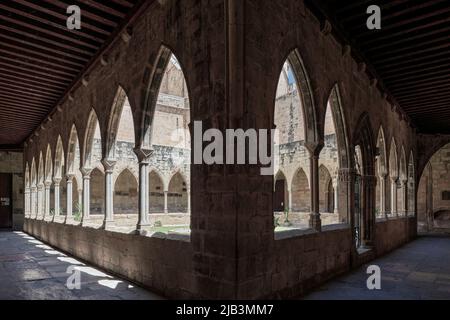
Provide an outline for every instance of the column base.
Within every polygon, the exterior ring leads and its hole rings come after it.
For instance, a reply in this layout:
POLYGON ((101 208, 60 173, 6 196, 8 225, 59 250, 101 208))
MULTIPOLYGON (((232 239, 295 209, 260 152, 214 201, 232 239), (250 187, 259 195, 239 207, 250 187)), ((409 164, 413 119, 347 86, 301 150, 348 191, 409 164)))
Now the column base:
POLYGON ((115 226, 115 222, 112 220, 104 220, 102 227, 105 230, 109 230, 115 226))
POLYGON ((74 225, 76 221, 74 219, 72 216, 66 216, 65 221, 64 219, 64 224, 69 224, 74 225))
POLYGON ((309 224, 310 228, 316 231, 320 232, 321 230, 321 222, 320 213, 311 213, 310 216, 309 224))
POLYGON ((81 226, 86 227, 86 226, 90 226, 91 220, 90 218, 83 218, 81 222, 81 226))
POLYGON ((147 222, 145 223, 139 223, 136 227, 135 233, 138 235, 145 235, 147 234, 147 230, 145 230, 145 227, 151 227, 151 223, 147 222))

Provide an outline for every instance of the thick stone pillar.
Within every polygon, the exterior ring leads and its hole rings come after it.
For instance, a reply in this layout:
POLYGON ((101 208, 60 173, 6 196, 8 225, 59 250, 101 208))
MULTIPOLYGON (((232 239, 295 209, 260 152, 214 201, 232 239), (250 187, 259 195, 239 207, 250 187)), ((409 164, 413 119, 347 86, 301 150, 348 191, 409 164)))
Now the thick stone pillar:
POLYGON ((61 178, 54 178, 54 215, 53 220, 54 220, 59 217, 61 213, 60 210, 60 184, 61 178))
POLYGON ((82 222, 81 220, 82 225, 85 225, 89 223, 90 217, 90 175, 92 171, 92 169, 88 168, 82 168, 81 171, 83 178, 82 200, 82 222))
POLYGON ((310 220, 309 222, 310 228, 317 231, 321 231, 321 223, 319 203, 319 155, 314 153, 310 157, 310 169, 311 191, 311 207, 310 220))
POLYGON ((336 214, 340 213, 339 212, 338 206, 339 202, 339 194, 338 185, 338 181, 337 177, 333 179, 334 197, 334 208, 333 212, 336 214))
POLYGON ((397 177, 391 177, 391 212, 392 216, 398 216, 397 201, 397 185, 396 180, 397 182, 397 177))
POLYGON ((45 182, 44 201, 44 215, 43 220, 48 219, 50 216, 50 195, 51 181, 47 181, 45 182))
POLYGON ((168 212, 168 190, 165 190, 164 193, 164 213, 167 214, 168 212))
POLYGON ((102 159, 102 163, 104 167, 105 175, 105 214, 103 226, 106 229, 114 225, 113 204, 113 196, 114 191, 113 180, 113 172, 116 161, 107 159, 102 159))
POLYGON ((139 164, 139 219, 136 228, 136 233, 142 233, 144 228, 150 226, 149 213, 149 174, 148 170, 149 164, 149 158, 154 150, 148 150, 139 148, 134 150, 138 158, 139 164))
POLYGON ((65 223, 69 223, 73 222, 73 195, 72 197, 73 191, 73 181, 74 175, 72 174, 67 174, 66 179, 66 203, 66 216, 65 223))

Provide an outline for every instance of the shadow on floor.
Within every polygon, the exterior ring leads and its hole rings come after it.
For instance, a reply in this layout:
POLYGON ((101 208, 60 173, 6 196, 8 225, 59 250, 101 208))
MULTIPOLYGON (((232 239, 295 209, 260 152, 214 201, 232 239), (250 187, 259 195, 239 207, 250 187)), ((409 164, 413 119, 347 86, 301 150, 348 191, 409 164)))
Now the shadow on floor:
POLYGON ((0 232, 0 290, 0 299, 7 300, 110 300, 158 300, 162 298, 131 283, 108 274, 65 254, 22 232, 0 232), (78 282, 80 289, 68 289, 76 287, 78 282))

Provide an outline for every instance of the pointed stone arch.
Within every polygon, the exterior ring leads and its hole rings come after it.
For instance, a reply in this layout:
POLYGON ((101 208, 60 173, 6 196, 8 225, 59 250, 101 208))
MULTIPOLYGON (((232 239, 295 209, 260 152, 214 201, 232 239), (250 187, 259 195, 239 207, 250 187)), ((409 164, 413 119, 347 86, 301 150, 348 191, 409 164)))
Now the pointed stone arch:
POLYGON ((165 195, 165 191, 168 191, 168 187, 165 182, 162 175, 158 170, 154 168, 150 168, 149 177, 149 213, 164 213, 165 209, 164 199, 165 195))
POLYGON ((54 176, 54 177, 60 180, 63 176, 64 172, 65 160, 63 143, 61 137, 62 136, 58 136, 55 152, 54 176))
POLYGON ((338 150, 338 154, 339 168, 350 168, 351 164, 349 159, 350 159, 349 143, 348 138, 346 121, 340 94, 339 85, 335 84, 332 89, 328 99, 327 106, 327 110, 331 111, 334 127, 334 131, 335 131, 338 150))
POLYGON ((187 182, 181 171, 177 171, 170 179, 168 185, 168 198, 167 207, 169 213, 188 213, 188 198, 187 200, 188 195, 187 182))
POLYGON ((388 195, 386 192, 386 178, 388 174, 387 158, 386 141, 383 127, 381 124, 378 131, 377 142, 377 151, 375 160, 376 162, 375 169, 375 173, 377 181, 376 192, 376 214, 378 218, 383 218, 386 216, 388 201, 388 195))
POLYGON ((85 133, 81 155, 81 167, 91 169, 96 167, 96 162, 98 162, 102 159, 101 149, 98 151, 100 159, 92 159, 95 157, 94 142, 96 135, 99 136, 101 142, 101 131, 99 125, 100 125, 98 119, 95 109, 92 109, 89 115, 85 133))
MULTIPOLYGON (((146 71, 151 75, 144 80, 143 103, 143 113, 142 122, 140 128, 140 146, 145 149, 151 149, 153 144, 154 120, 155 111, 162 83, 168 66, 171 61, 175 60, 181 71, 183 76, 185 91, 188 101, 191 97, 190 90, 183 66, 175 52, 165 45, 162 45, 157 55, 155 63, 151 70, 146 71)), ((191 120, 191 111, 189 111, 189 117, 191 120)))
POLYGON ((80 151, 79 146, 79 142, 78 131, 74 123, 71 128, 67 150, 67 155, 66 172, 69 174, 75 174, 76 170, 80 169, 79 168, 79 164, 77 167, 75 162, 78 160, 79 162, 79 153, 80 151))
POLYGON ((317 114, 315 105, 313 92, 307 70, 304 64, 300 53, 298 49, 295 49, 289 53, 286 59, 292 67, 293 72, 298 91, 301 99, 302 110, 304 119, 305 141, 305 146, 310 148, 316 145, 319 140, 319 136, 317 127, 316 114, 317 114))
POLYGON ((310 192, 311 194, 310 182, 307 175, 302 167, 296 169, 292 179, 291 186, 291 196, 292 200, 291 203, 292 211, 297 212, 310 212, 311 207, 310 203, 311 199, 310 192))
POLYGON ((389 156, 389 174, 391 178, 396 180, 399 176, 398 161, 398 157, 397 146, 394 136, 391 141, 389 156))
POLYGON ((45 182, 52 184, 53 174, 53 163, 52 152, 50 144, 47 147, 45 162, 45 182))
POLYGON ((127 99, 127 95, 124 89, 120 86, 119 86, 115 95, 109 118, 108 125, 105 147, 103 154, 107 159, 116 159, 115 150, 115 145, 117 140, 117 136, 123 107, 127 99))

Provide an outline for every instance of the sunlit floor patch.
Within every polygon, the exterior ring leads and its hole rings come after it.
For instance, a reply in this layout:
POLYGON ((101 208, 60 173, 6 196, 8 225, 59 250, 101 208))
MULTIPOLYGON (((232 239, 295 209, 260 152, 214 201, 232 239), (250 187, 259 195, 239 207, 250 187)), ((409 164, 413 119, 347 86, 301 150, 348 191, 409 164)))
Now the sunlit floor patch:
POLYGON ((18 232, 0 232, 0 238, 5 241, 0 241, 0 272, 0 283, 0 300, 9 300, 13 299, 24 300, 143 300, 161 300, 161 297, 124 280, 111 275, 94 267, 88 265, 55 249, 24 233, 18 232))

